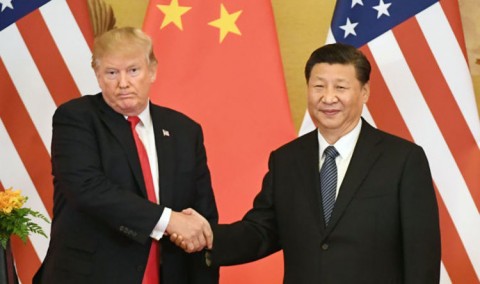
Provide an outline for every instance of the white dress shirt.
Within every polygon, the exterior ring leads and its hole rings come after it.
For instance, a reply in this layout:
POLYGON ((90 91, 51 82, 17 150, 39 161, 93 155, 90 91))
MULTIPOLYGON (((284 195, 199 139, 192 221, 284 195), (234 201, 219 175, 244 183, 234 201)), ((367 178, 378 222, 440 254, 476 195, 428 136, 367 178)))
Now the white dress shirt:
POLYGON ((323 151, 329 146, 334 146, 339 154, 335 160, 337 167, 337 178, 336 197, 338 197, 339 189, 344 178, 350 162, 351 158, 361 130, 362 120, 360 119, 357 125, 348 133, 342 137, 333 145, 329 145, 320 132, 318 132, 320 163, 319 168, 320 170, 324 160, 323 151))
MULTIPOLYGON (((159 183, 159 177, 158 158, 155 143, 155 138, 151 116, 150 111, 150 104, 148 104, 144 111, 138 115, 140 122, 136 126, 136 130, 145 148, 147 153, 152 176, 153 180, 157 203, 160 204, 159 183)), ((166 207, 165 207, 164 211, 156 225, 150 235, 153 238, 157 240, 161 239, 165 232, 169 222, 171 214, 171 209, 166 207)))

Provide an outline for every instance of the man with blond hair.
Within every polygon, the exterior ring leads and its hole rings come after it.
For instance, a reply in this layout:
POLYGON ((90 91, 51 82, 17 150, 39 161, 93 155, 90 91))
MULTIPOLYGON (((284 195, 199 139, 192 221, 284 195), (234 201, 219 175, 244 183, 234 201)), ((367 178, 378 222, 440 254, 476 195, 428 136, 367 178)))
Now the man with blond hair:
POLYGON ((74 99, 60 106, 53 117, 52 157, 52 168, 54 179, 54 203, 50 245, 45 259, 34 279, 34 283, 61 284, 69 283, 156 284, 218 283, 218 269, 207 268, 200 252, 188 254, 161 236, 178 232, 188 240, 191 251, 197 251, 206 246, 211 248, 212 238, 208 222, 216 223, 218 218, 200 125, 181 113, 151 103, 149 99, 150 86, 155 79, 157 63, 150 38, 139 29, 131 28, 118 28, 104 33, 95 40, 91 62, 102 93, 74 99), (188 207, 194 208, 200 214, 186 215, 178 212, 188 207))

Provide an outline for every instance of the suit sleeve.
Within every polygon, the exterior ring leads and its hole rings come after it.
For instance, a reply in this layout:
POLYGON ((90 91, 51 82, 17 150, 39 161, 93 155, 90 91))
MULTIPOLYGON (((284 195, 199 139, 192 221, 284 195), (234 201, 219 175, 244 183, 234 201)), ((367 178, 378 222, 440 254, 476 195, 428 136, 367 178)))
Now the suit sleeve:
POLYGON ((163 212, 163 207, 153 204, 139 194, 124 153, 118 143, 108 131, 93 114, 91 110, 75 104, 67 104, 58 108, 53 118, 52 155, 52 169, 54 177, 56 206, 54 210, 60 210, 64 202, 81 212, 90 217, 93 222, 99 226, 108 226, 114 231, 141 243, 145 243, 149 238, 150 233, 163 212), (119 158, 116 166, 106 165, 104 156, 119 158), (126 177, 130 177, 130 184, 124 184, 126 177))
POLYGON ((404 283, 439 283, 441 252, 438 209, 431 175, 427 159, 423 150, 419 147, 415 147, 413 151, 408 155, 401 181, 400 195, 401 209, 401 219, 403 239, 404 263, 404 283))
POLYGON ((255 198, 253 208, 249 210, 242 220, 231 224, 225 224, 213 226, 214 239, 213 248, 211 256, 213 266, 234 265, 254 261, 272 254, 280 249, 274 203, 274 169, 275 165, 273 152, 269 160, 269 171, 264 177, 261 191, 255 198))
MULTIPOLYGON (((206 150, 205 149, 203 135, 201 127, 198 127, 197 134, 195 156, 196 154, 195 167, 195 178, 196 194, 193 201, 194 205, 192 207, 212 224, 218 224, 218 213, 214 196, 213 190, 211 186, 211 179, 209 170, 207 164, 206 150)), ((204 252, 197 253, 189 254, 189 267, 192 283, 204 284, 209 283, 218 283, 219 275, 219 268, 208 267, 205 262, 204 252)))

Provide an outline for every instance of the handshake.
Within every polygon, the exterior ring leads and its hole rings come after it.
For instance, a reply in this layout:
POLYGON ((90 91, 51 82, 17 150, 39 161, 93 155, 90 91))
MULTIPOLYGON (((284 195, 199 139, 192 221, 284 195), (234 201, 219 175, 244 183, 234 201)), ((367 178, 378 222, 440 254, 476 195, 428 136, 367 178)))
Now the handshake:
POLYGON ((213 233, 207 220, 201 215, 193 209, 189 208, 179 212, 172 211, 169 224, 166 229, 166 233, 170 236, 171 241, 188 253, 197 252, 202 250, 206 247, 211 250, 213 243, 213 233))

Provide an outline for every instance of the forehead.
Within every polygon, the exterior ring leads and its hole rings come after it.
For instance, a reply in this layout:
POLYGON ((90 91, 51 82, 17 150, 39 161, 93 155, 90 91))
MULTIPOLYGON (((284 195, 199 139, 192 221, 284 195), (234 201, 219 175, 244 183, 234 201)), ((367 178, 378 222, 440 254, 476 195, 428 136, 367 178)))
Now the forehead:
POLYGON ((313 66, 311 73, 310 79, 317 78, 330 79, 334 78, 341 79, 339 78, 348 79, 356 79, 356 72, 355 68, 353 64, 342 64, 334 63, 336 64, 322 63, 318 63, 313 66))
POLYGON ((143 52, 122 52, 115 51, 104 55, 103 57, 99 58, 99 65, 102 67, 127 67, 135 65, 146 65, 148 64, 146 56, 143 52))

